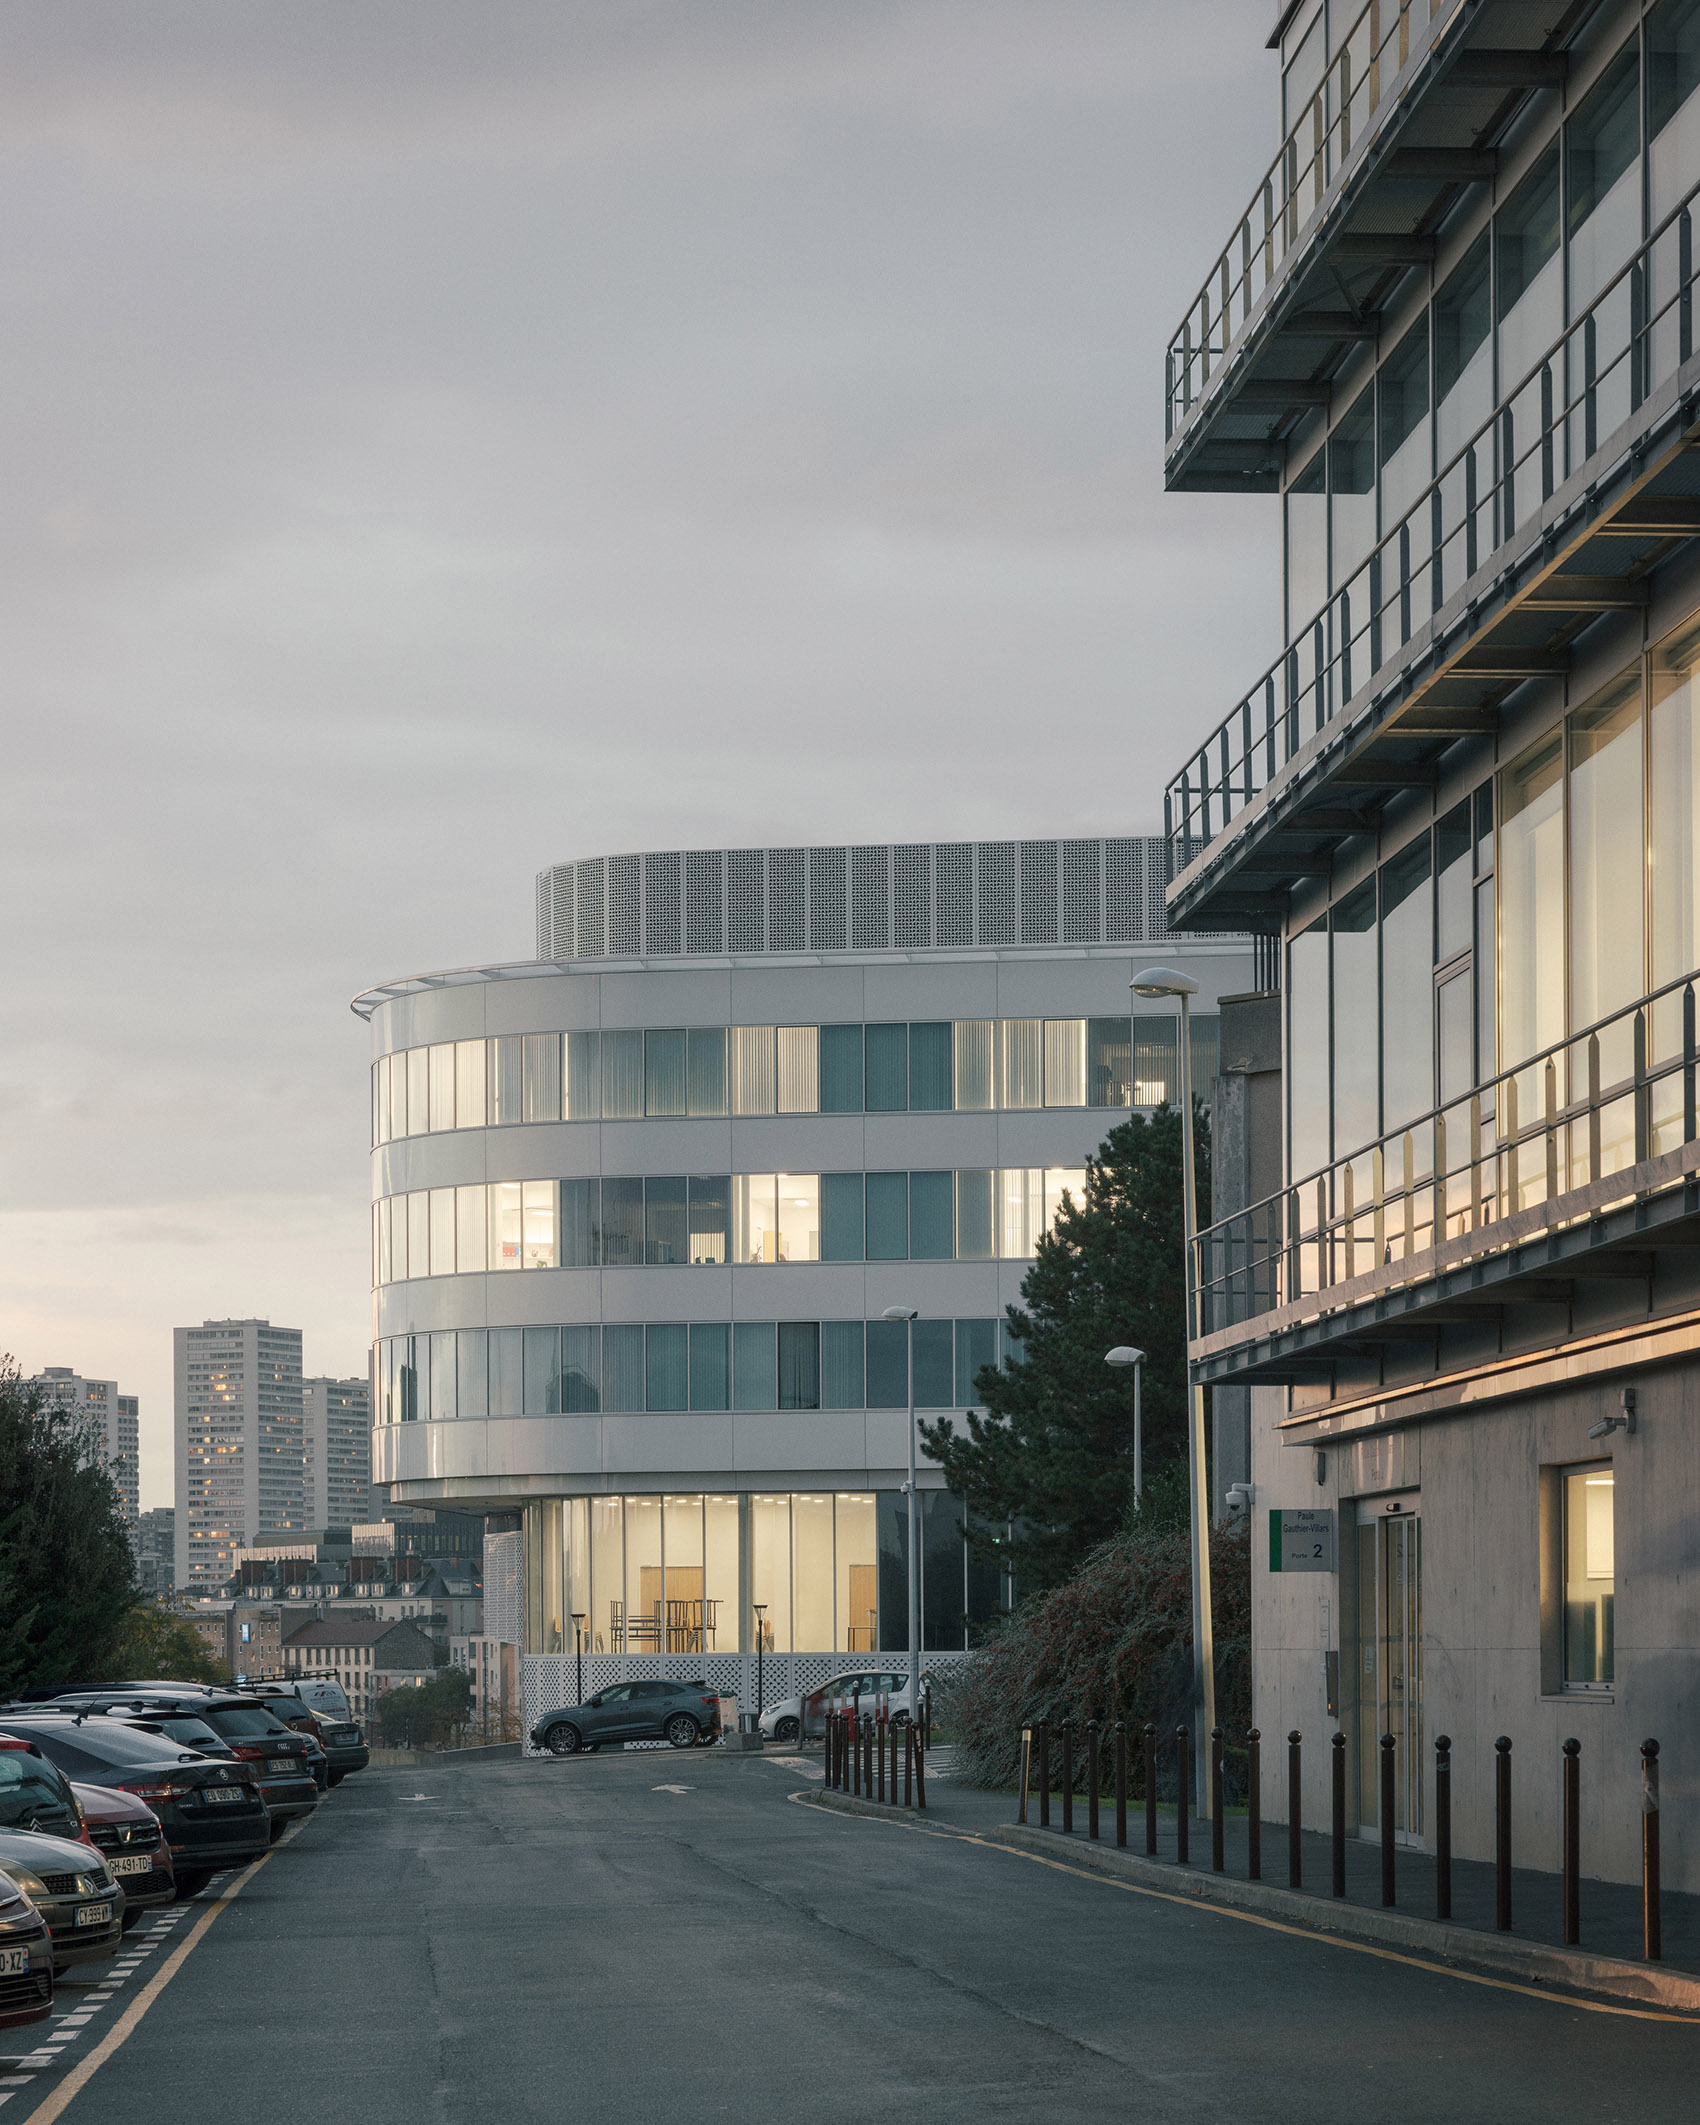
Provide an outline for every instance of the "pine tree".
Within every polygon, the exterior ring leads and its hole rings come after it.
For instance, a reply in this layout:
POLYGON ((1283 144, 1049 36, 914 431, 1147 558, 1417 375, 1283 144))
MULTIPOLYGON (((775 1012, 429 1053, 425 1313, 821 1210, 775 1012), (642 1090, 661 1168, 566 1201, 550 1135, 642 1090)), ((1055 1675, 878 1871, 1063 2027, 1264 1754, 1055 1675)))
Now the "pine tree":
MULTIPOLYGON (((1019 1361, 981 1369, 975 1388, 986 1413, 968 1412, 965 1436, 949 1416, 921 1427, 925 1446, 970 1510, 968 1537, 975 1550, 1013 1571, 1024 1594, 1056 1586, 1123 1524, 1132 1504, 1134 1371, 1105 1364, 1107 1350, 1126 1343, 1145 1350, 1142 1409, 1143 1473, 1149 1492, 1186 1454, 1181 1136, 1179 1113, 1166 1105, 1114 1128, 1087 1167, 1084 1203, 1069 1202, 1039 1245, 1022 1288, 1024 1305, 1007 1309, 1008 1324, 1022 1346, 1019 1361)), ((1199 1202, 1209 1203, 1208 1114, 1196 1105, 1195 1132, 1199 1202)))
POLYGON ((87 1463, 76 1417, 55 1405, 42 1406, 38 1391, 24 1385, 9 1360, 0 1372, 0 1696, 11 1696, 31 1686, 108 1679, 136 1593, 134 1563, 116 1487, 104 1465, 87 1463))

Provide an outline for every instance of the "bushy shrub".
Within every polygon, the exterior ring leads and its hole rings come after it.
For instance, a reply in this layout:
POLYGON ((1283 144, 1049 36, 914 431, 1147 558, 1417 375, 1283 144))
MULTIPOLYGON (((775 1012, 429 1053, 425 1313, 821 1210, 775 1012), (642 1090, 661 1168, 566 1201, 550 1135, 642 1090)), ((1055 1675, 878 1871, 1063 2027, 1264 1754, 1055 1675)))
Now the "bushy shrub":
MULTIPOLYGON (((1190 1535, 1159 1525, 1145 1531, 1136 1525, 1097 1547, 1069 1579, 1026 1604, 992 1632, 979 1656, 940 1689, 941 1713, 956 1746, 953 1776, 959 1782, 1001 1790, 1018 1781, 1021 1730, 1042 1720, 1072 1723, 1077 1731, 1077 1782, 1085 1784, 1087 1721, 1100 1721, 1107 1766, 1115 1722, 1126 1722, 1130 1765, 1136 1778, 1140 1755, 1139 1729, 1154 1720, 1167 1742, 1189 1717, 1192 1659, 1190 1535)), ((1242 1745, 1250 1716, 1250 1530, 1243 1523, 1211 1531, 1217 1720, 1231 1744, 1242 1745)), ((1061 1750, 1052 1748, 1054 1777, 1061 1750)))

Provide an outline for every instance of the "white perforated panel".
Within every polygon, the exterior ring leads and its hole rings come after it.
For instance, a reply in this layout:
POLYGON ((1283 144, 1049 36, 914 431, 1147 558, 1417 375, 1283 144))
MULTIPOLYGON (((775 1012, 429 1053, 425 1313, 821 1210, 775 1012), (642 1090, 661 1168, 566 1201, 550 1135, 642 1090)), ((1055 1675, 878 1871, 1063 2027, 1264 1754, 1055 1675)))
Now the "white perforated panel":
POLYGON ((693 850, 685 853, 685 951, 690 954, 720 954, 725 948, 723 876, 725 859, 722 852, 693 850))
POLYGON ((1099 942, 1102 935, 1102 844, 1096 840, 1064 841, 1061 853, 1061 940, 1068 943, 1099 942))
POLYGON ((605 925, 605 860, 599 858, 582 861, 576 865, 576 900, 575 919, 576 957, 603 957, 607 949, 605 925))
POLYGON ((805 852, 802 848, 768 850, 768 914, 769 948, 774 951, 801 951, 806 949, 806 883, 805 852))
POLYGON ((811 951, 843 951, 847 944, 846 848, 841 847, 815 847, 808 851, 809 889, 809 947, 811 951))
POLYGON ((1058 844, 1054 841, 1025 841, 1020 844, 1020 935, 1022 943, 1055 944, 1058 934, 1058 844))
POLYGON ((932 946, 932 850, 930 845, 899 845, 892 850, 893 884, 893 941, 899 949, 924 949, 932 946))
POLYGON ((728 855, 728 949, 735 953, 760 953, 766 950, 766 899, 764 850, 731 850, 728 855))
POLYGON ((885 950, 891 943, 891 916, 889 878, 890 849, 885 845, 851 848, 851 945, 858 950, 885 950))
POLYGON ((966 948, 975 942, 973 899, 972 846, 968 844, 949 844, 934 846, 935 878, 936 943, 941 949, 966 948))
POLYGON ((678 955, 682 946, 681 873, 682 859, 679 851, 648 853, 643 858, 644 896, 644 952, 664 956, 678 955))
POLYGON ((641 909, 640 858, 634 854, 607 858, 607 909, 608 951, 611 956, 637 956, 641 954, 641 909))
POLYGON ((1137 839, 1112 839, 1105 842, 1106 872, 1106 902, 1105 935, 1109 941, 1142 940, 1149 934, 1146 928, 1144 843, 1137 839))
POLYGON ((1016 847, 1013 843, 976 844, 976 866, 977 878, 975 943, 983 945, 1011 945, 1017 942, 1016 909, 1016 847))

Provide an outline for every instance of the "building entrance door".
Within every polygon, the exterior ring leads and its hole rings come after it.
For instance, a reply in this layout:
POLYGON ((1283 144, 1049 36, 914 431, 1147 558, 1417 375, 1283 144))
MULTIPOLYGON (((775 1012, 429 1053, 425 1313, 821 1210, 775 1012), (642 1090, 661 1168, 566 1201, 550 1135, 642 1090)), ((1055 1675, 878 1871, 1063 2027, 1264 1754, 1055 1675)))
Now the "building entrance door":
POLYGON ((1420 1842, 1423 1832, 1421 1525, 1418 1494, 1360 1501, 1356 1531, 1357 1693, 1357 1738, 1360 1826, 1378 1835, 1381 1827, 1381 1739, 1387 1733, 1394 1737, 1394 1830, 1402 1842, 1420 1842))

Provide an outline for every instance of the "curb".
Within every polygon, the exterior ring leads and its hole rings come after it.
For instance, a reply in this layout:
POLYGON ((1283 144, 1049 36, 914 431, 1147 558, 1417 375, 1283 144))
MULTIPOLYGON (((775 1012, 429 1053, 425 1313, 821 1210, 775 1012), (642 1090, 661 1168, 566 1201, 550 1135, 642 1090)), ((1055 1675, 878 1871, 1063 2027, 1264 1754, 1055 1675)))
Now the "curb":
POLYGON ((444 1750, 373 1747, 369 1752, 369 1763, 372 1768, 445 1766, 472 1761, 509 1759, 520 1757, 522 1744, 515 1742, 444 1750))
MULTIPOLYGON (((1367 1909, 1268 1884, 1181 1867, 1031 1826, 1001 1824, 964 1832, 961 1826, 939 1822, 936 1827, 1051 1858, 1065 1851, 1071 1864, 1209 1907, 1264 1913, 1306 1931, 1364 1941, 1420 1954, 1432 1959, 1700 2016, 1700 1977, 1651 1965, 1502 1936, 1390 1910, 1367 1909)), ((930 1818, 832 1790, 808 1795, 816 1806, 898 1823, 927 1823, 930 1818)))

